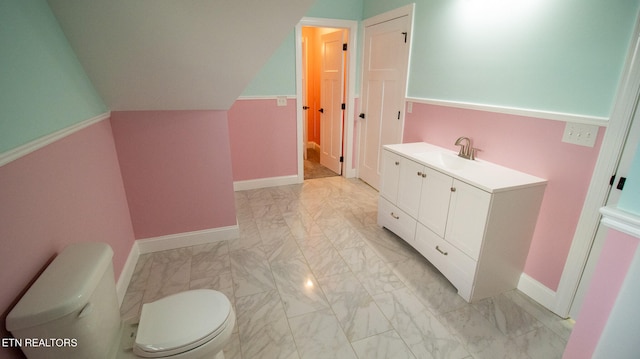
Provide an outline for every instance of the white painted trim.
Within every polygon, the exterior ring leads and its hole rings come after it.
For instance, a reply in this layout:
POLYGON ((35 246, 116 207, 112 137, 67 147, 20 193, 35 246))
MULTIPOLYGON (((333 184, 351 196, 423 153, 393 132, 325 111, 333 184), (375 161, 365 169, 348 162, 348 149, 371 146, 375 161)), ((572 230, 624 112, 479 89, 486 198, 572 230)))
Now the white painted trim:
POLYGON ((532 299, 540 304, 551 311, 556 301, 556 292, 548 288, 542 284, 524 273, 522 273, 518 284, 517 289, 528 296, 532 299))
POLYGON ((129 285, 133 276, 140 254, 138 243, 134 241, 128 257, 118 279, 116 286, 118 301, 120 307, 122 304, 129 285))
MULTIPOLYGON (((344 164, 352 164, 353 152, 353 147, 355 112, 356 76, 357 67, 358 31, 358 22, 353 20, 349 20, 318 18, 305 17, 295 26, 296 70, 296 97, 302 99, 302 27, 308 26, 315 27, 344 28, 349 30, 349 47, 347 65, 347 87, 346 116, 343 136, 344 148, 343 176, 349 178, 355 177, 355 170, 349 165, 344 164)), ((303 122, 304 117, 302 108, 302 104, 298 104, 296 113, 297 124, 298 178, 300 182, 304 182, 304 159, 302 155, 305 148, 306 142, 303 132, 304 127, 303 122)))
POLYGON ((235 239, 239 237, 239 229, 238 225, 230 226, 175 234, 157 237, 141 239, 136 240, 140 254, 149 253, 186 247, 191 246, 212 243, 227 240, 235 239))
POLYGON ((0 154, 0 166, 3 166, 11 162, 29 154, 48 145, 83 129, 87 127, 110 117, 110 111, 97 116, 75 124, 39 138, 23 145, 7 151, 0 154))
POLYGON ((455 101, 432 99, 423 98, 407 97, 406 101, 410 102, 434 105, 459 108, 498 113, 552 120, 576 123, 588 124, 606 127, 609 123, 609 119, 605 117, 601 117, 584 115, 549 111, 538 110, 501 106, 455 101))
POLYGON ((280 97, 285 97, 288 99, 297 99, 296 95, 265 95, 263 96, 241 96, 236 99, 236 101, 241 100, 276 100, 280 97))
POLYGON ((363 27, 365 27, 392 20, 398 18, 409 15, 411 18, 413 24, 413 15, 415 7, 415 2, 383 13, 366 19, 363 22, 363 27))
POLYGON ((611 207, 607 206, 600 209, 600 211, 603 216, 601 223, 610 228, 637 238, 640 238, 640 216, 630 213, 615 207, 611 207))
POLYGON ((298 175, 290 175, 292 176, 287 176, 264 178, 251 180, 239 181, 234 181, 234 191, 238 191, 255 189, 287 185, 302 183, 304 181, 299 179, 298 175))
POLYGON ((601 217, 599 210, 605 204, 611 188, 609 184, 610 178, 616 171, 636 107, 640 91, 640 17, 636 14, 637 18, 633 36, 629 48, 623 74, 621 78, 614 106, 601 148, 584 204, 556 293, 556 301, 553 311, 562 317, 567 317, 570 312, 583 272, 588 260, 601 217))

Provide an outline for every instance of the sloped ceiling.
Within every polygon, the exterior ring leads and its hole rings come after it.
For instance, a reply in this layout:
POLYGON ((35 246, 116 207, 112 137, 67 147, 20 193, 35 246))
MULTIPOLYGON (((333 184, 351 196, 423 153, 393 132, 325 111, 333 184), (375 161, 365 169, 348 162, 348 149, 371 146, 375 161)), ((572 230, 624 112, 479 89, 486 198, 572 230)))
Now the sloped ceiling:
POLYGON ((304 15, 315 0, 47 0, 72 47, 93 83, 110 110, 169 110, 202 109, 227 110, 304 15))

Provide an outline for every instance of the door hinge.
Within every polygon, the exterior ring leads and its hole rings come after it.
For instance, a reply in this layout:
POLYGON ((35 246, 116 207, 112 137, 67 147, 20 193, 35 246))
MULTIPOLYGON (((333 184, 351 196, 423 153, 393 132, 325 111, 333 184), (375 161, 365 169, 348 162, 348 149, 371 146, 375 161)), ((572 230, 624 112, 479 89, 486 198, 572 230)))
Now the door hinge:
POLYGON ((341 109, 344 110, 346 109, 346 104, 344 103, 341 104, 341 109))
POLYGON ((406 32, 402 32, 402 33, 404 36, 404 42, 407 43, 407 37, 408 33, 406 32))
POLYGON ((347 51, 348 47, 348 44, 347 43, 343 43, 343 51, 347 51))
POLYGON ((341 163, 345 162, 344 161, 344 157, 342 156, 340 156, 339 161, 341 163))

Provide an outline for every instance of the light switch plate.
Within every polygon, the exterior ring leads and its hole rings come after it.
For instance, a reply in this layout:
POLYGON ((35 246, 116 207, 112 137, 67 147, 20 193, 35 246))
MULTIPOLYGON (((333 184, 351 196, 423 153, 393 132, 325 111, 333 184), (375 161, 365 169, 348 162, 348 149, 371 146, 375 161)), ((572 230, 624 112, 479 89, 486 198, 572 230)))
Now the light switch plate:
POLYGON ((284 107, 282 106, 287 106, 287 100, 286 96, 278 96, 277 99, 277 106, 284 107))
POLYGON ((589 147, 594 147, 599 128, 599 126, 595 125, 584 124, 567 122, 565 128, 562 140, 563 142, 589 147))

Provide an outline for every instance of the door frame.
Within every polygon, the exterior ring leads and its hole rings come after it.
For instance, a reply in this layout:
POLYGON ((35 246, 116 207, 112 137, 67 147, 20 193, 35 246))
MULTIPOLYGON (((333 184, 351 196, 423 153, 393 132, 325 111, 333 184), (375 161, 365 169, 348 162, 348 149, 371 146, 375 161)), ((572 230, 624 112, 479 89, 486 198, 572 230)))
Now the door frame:
POLYGON ((344 159, 342 176, 349 178, 355 177, 356 170, 353 167, 353 149, 355 114, 355 91, 356 81, 357 41, 358 21, 350 20, 305 17, 295 26, 296 76, 296 97, 298 100, 296 106, 297 129, 298 173, 298 183, 304 182, 304 161, 303 156, 306 146, 306 140, 303 133, 304 120, 305 116, 302 107, 301 99, 303 99, 302 75, 302 27, 340 28, 349 30, 348 39, 348 48, 346 69, 347 73, 347 89, 345 118, 343 134, 343 155, 344 159))
POLYGON ((636 15, 636 22, 620 81, 614 106, 612 110, 587 194, 561 278, 550 309, 561 317, 568 317, 590 255, 599 255, 599 253, 590 253, 601 218, 600 209, 606 203, 611 187, 609 183, 611 176, 616 172, 624 147, 640 94, 640 16, 636 15))

